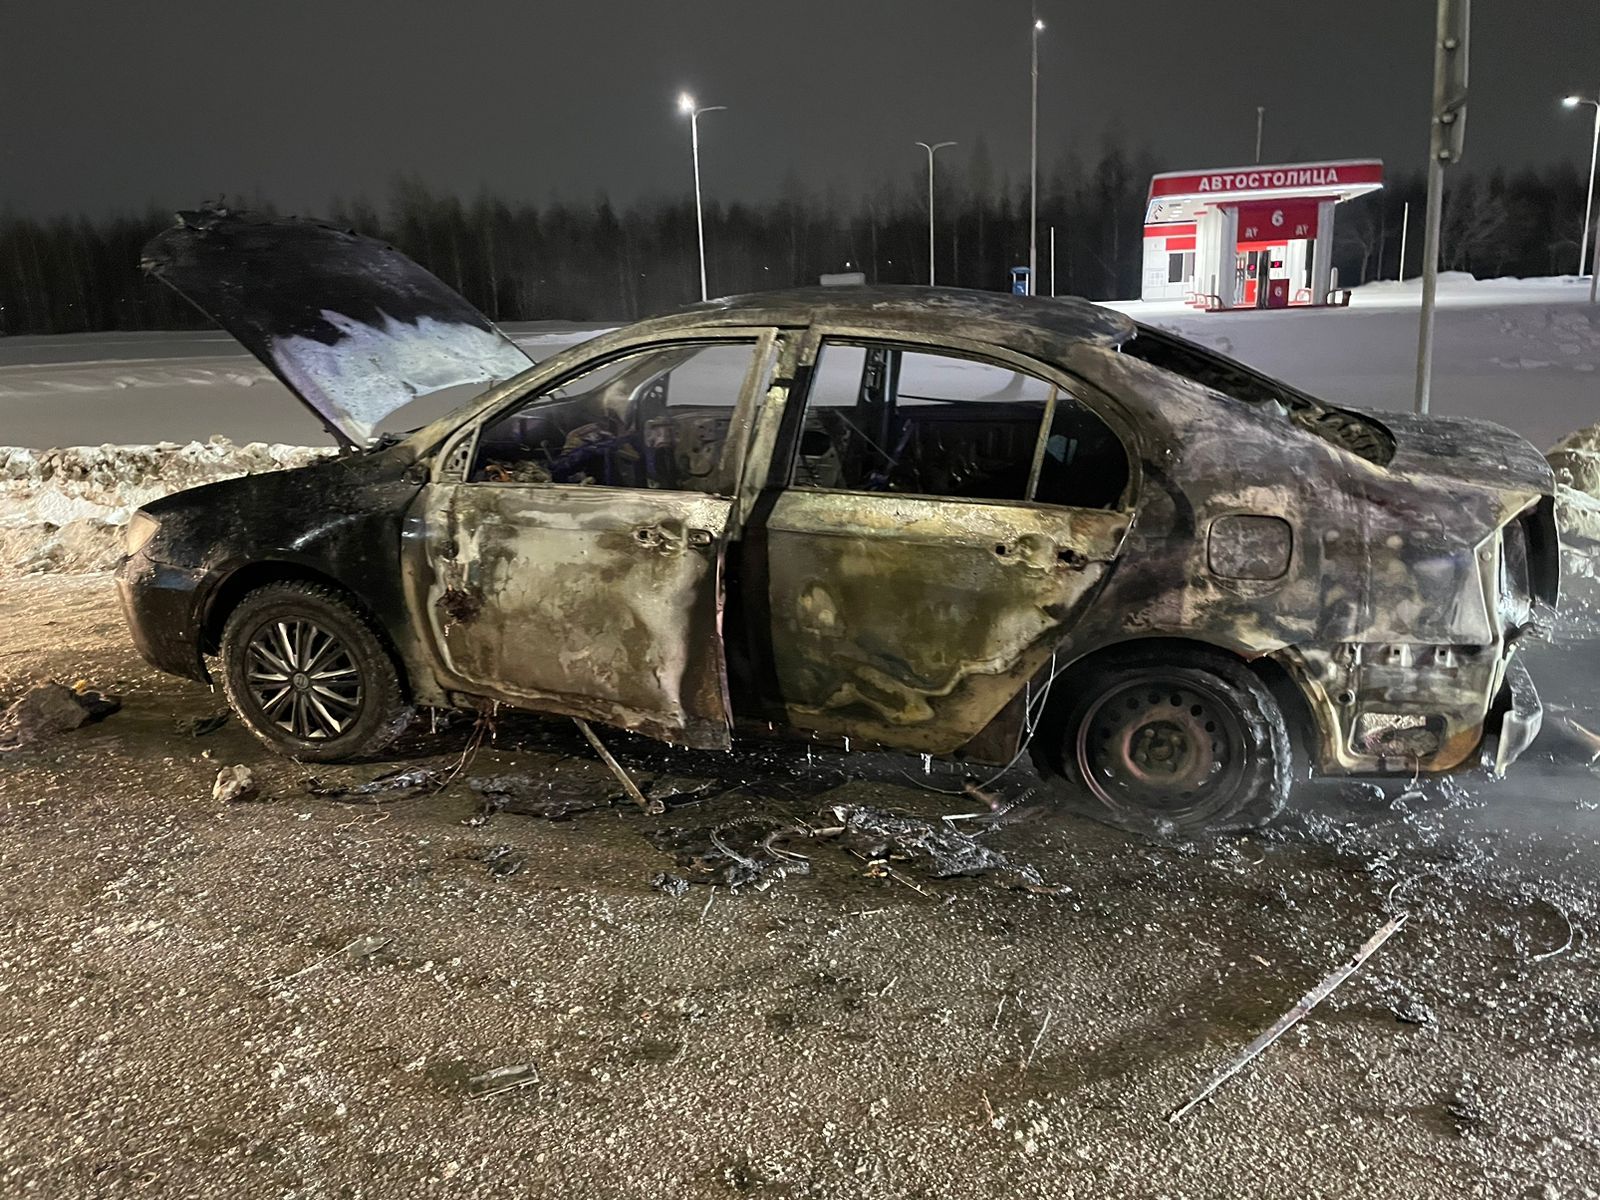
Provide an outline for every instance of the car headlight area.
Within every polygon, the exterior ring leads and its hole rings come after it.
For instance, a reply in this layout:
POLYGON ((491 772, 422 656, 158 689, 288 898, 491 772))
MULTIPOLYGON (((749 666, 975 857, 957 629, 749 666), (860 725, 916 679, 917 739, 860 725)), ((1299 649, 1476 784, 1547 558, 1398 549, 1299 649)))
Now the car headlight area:
POLYGON ((134 512, 124 531, 124 553, 130 557, 139 553, 146 546, 159 530, 161 522, 142 510, 134 512))

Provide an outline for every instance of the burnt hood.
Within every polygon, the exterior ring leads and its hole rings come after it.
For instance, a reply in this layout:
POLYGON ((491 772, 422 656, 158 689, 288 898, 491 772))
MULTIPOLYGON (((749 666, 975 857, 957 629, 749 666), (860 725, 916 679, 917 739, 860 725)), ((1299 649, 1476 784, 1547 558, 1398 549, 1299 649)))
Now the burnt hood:
POLYGON ((142 266, 241 342, 304 402, 342 445, 353 449, 368 445, 381 421, 418 397, 459 385, 504 380, 527 369, 533 362, 486 317, 440 280, 387 244, 317 221, 210 210, 178 214, 178 223, 152 239, 143 250, 142 266))

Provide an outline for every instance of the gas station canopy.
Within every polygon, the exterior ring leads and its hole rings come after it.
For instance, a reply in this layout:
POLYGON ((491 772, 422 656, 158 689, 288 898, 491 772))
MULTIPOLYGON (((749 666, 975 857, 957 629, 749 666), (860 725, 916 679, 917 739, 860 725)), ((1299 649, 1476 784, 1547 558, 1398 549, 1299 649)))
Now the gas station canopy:
POLYGON ((1143 300, 1180 300, 1208 309, 1326 305, 1337 301, 1331 267, 1335 205, 1383 187, 1383 166, 1379 159, 1341 161, 1227 168, 1160 174, 1152 178, 1145 221, 1142 296, 1143 300))

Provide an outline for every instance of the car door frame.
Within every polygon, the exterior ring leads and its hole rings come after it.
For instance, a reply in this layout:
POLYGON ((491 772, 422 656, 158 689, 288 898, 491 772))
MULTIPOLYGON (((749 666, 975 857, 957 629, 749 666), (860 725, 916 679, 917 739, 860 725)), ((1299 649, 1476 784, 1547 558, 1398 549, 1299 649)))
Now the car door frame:
MULTIPOLYGON (((911 352, 947 354, 1020 372, 1060 387, 1097 416, 1120 442, 1127 464, 1128 480, 1115 509, 1075 509, 1028 500, 992 502, 988 507, 1082 513, 1121 526, 1102 573, 1076 608, 1073 621, 1031 648, 1004 673, 1014 684, 1013 697, 1050 664, 1105 587, 1133 532, 1142 482, 1140 443, 1135 423, 1114 398, 1088 380, 1053 363, 1003 345, 972 338, 921 335, 912 330, 850 323, 816 322, 799 338, 794 374, 762 486, 743 524, 738 567, 750 611, 745 649, 750 662, 744 691, 747 711, 800 732, 847 738, 855 736, 904 749, 949 753, 1003 710, 1009 700, 992 705, 984 720, 964 722, 962 739, 953 740, 948 730, 931 727, 920 731, 892 728, 881 722, 824 722, 825 728, 813 730, 814 713, 798 721, 786 699, 774 643, 779 634, 771 607, 770 519, 789 490, 820 353, 826 343, 886 345, 911 352)), ((807 488, 804 492, 881 498, 892 493, 807 488)), ((946 505, 972 504, 958 497, 929 497, 946 505)), ((1040 444, 1050 434, 1041 417, 1040 444)))
POLYGON ((732 718, 722 634, 727 546, 737 535, 742 517, 740 497, 747 472, 766 473, 767 463, 752 459, 753 434, 781 373, 780 360, 787 349, 792 359, 793 340, 772 324, 682 330, 608 342, 586 358, 561 357, 551 370, 530 372, 514 390, 479 408, 440 441, 430 460, 426 482, 408 510, 405 525, 406 585, 414 635, 427 652, 442 691, 458 703, 495 702, 600 721, 676 743, 708 748, 725 748, 730 742, 732 718), (615 497, 622 506, 649 505, 651 496, 726 506, 725 519, 708 546, 675 547, 640 540, 638 552, 706 551, 714 602, 700 611, 696 626, 682 629, 682 655, 698 652, 710 659, 697 687, 700 713, 684 708, 695 719, 682 724, 630 709, 602 697, 508 689, 494 679, 469 676, 453 667, 445 639, 452 621, 472 616, 470 600, 453 614, 446 558, 439 521, 449 504, 441 489, 471 487, 537 489, 556 500, 569 493, 578 505, 593 505, 595 497, 615 497), (482 432, 511 413, 610 362, 651 350, 740 343, 753 347, 752 360, 736 398, 727 441, 734 444, 730 495, 593 485, 471 483, 468 477, 482 432))

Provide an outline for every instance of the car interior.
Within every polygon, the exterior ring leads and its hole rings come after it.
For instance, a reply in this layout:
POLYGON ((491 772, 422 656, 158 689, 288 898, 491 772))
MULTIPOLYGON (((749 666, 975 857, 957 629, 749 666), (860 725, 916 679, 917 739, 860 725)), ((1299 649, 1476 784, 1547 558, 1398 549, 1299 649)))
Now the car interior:
POLYGON ((1128 462, 1121 443, 1099 417, 1075 397, 1043 380, 978 360, 880 344, 825 343, 813 374, 806 420, 792 478, 794 486, 839 490, 878 491, 979 500, 1028 501, 1072 507, 1117 508, 1128 483, 1128 462), (1048 413, 1050 424, 1035 482, 1034 471, 1041 424, 1048 413))
POLYGON ((738 394, 753 354, 753 345, 699 345, 651 350, 611 362, 546 393, 482 432, 470 477, 472 481, 573 484, 727 493, 732 482, 724 477, 723 453, 738 394))
MULTIPOLYGON (((1094 412, 1062 388, 1004 367, 959 356, 882 344, 827 342, 810 374, 806 415, 791 479, 791 486, 1094 508, 1117 508, 1128 484, 1128 461, 1120 441, 1094 412), (1042 453, 1038 445, 1042 420, 1050 424, 1042 453)), ((472 481, 571 484, 731 493, 731 457, 724 453, 732 414, 755 348, 749 344, 692 344, 648 351, 611 362, 549 391, 482 432, 470 477, 472 481)))

